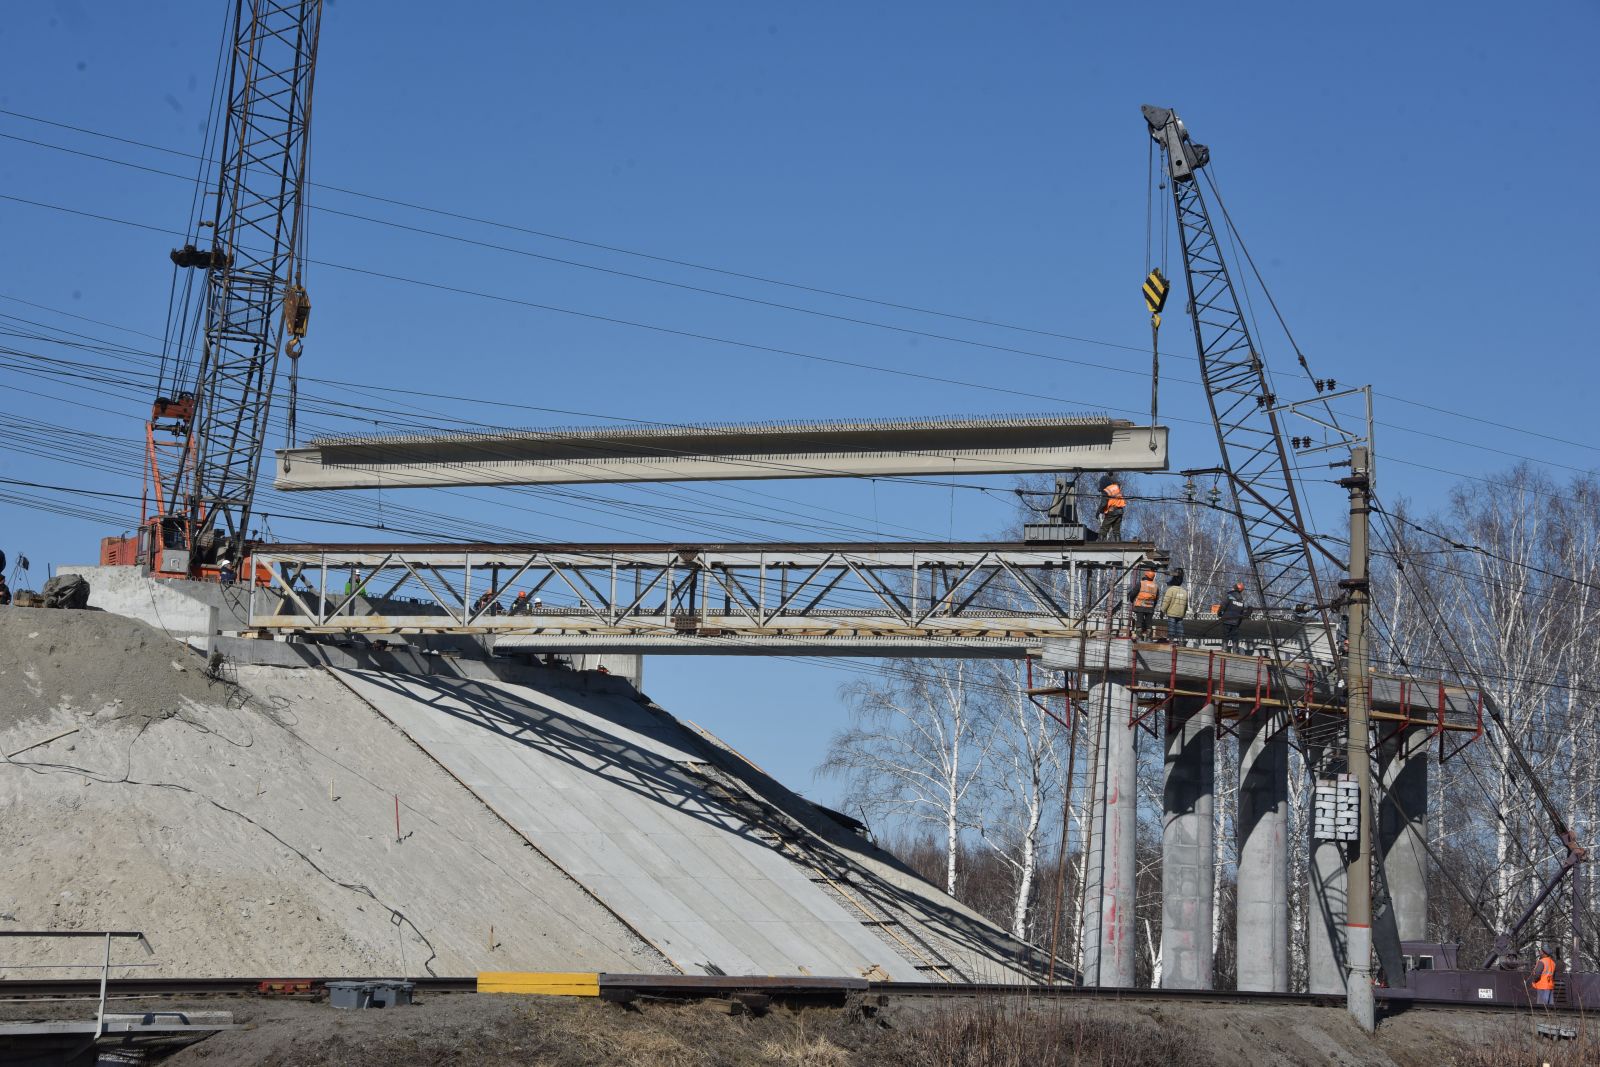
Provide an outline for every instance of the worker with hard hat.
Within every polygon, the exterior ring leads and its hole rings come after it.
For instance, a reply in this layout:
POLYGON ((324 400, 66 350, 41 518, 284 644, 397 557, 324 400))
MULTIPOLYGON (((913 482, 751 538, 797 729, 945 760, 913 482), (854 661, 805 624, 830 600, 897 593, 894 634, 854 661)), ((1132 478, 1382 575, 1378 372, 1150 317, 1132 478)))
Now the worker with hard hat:
POLYGON ((1535 994, 1535 1003, 1539 1006, 1548 1007, 1553 1004, 1555 985, 1556 961, 1550 950, 1542 947, 1541 952, 1535 968, 1532 988, 1535 994))
POLYGON ((1132 606, 1135 626, 1135 635, 1144 640, 1150 640, 1153 632, 1153 618, 1159 597, 1155 569, 1144 569, 1138 582, 1130 592, 1130 602, 1132 606))
POLYGON ((1239 630, 1248 613, 1244 597, 1244 582, 1236 582, 1232 589, 1228 591, 1218 613, 1218 619, 1223 625, 1223 650, 1232 652, 1241 650, 1238 635, 1239 630))
POLYGON ((1101 498, 1098 511, 1099 521, 1098 536, 1101 541, 1119 541, 1122 537, 1121 528, 1126 509, 1127 502, 1115 472, 1109 472, 1101 480, 1100 486, 1101 498))

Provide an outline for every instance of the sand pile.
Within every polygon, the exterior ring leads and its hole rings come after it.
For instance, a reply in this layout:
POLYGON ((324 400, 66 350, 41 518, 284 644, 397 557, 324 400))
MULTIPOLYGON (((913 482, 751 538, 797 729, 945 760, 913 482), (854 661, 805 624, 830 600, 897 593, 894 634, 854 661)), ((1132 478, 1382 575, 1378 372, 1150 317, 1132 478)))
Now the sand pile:
POLYGON ((54 610, 5 607, 0 612, 0 727, 44 718, 58 709, 89 711, 110 720, 167 716, 191 703, 226 702, 225 688, 204 675, 204 659, 154 628, 136 620, 93 610, 54 610))

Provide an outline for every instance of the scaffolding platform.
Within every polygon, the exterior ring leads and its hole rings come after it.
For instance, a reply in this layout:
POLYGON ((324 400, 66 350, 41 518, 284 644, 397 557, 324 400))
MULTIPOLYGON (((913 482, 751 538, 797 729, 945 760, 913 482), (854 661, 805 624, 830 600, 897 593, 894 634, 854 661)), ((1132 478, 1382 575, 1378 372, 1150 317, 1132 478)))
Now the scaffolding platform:
MULTIPOLYGON (((1165 643, 1138 643, 1129 636, 1093 636, 1052 638, 1043 641, 1042 667, 1080 676, 1080 685, 1033 688, 1030 696, 1077 695, 1088 689, 1087 676, 1126 686, 1136 696, 1130 724, 1140 724, 1179 697, 1202 699, 1215 707, 1219 721, 1238 721, 1263 713, 1286 712, 1302 723, 1318 716, 1344 718, 1347 713, 1342 666, 1331 662, 1296 661, 1165 643)), ((1368 675, 1372 719, 1379 727, 1379 740, 1410 727, 1424 728, 1440 740, 1444 758, 1483 734, 1484 700, 1480 690, 1447 682, 1441 678, 1417 678, 1374 670, 1368 675), (1445 747, 1445 735, 1452 735, 1455 747, 1445 747)))

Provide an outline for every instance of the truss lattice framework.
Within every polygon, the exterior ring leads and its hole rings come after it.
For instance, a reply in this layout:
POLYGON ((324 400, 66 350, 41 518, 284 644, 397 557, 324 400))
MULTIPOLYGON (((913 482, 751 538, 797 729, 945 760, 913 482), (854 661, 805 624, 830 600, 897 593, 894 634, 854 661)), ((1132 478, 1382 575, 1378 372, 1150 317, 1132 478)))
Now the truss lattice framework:
POLYGON ((1171 181, 1192 304, 1191 314, 1202 372, 1223 460, 1228 473, 1261 604, 1271 611, 1285 611, 1298 603, 1323 604, 1314 563, 1301 531, 1304 526, 1263 363, 1250 335, 1197 179, 1171 181))
POLYGON ((300 217, 300 197, 321 0, 239 0, 231 52, 226 124, 216 196, 216 247, 224 257, 209 269, 206 288, 205 345, 198 377, 194 482, 191 494, 174 493, 174 501, 189 506, 191 523, 197 531, 214 528, 228 536, 244 535, 261 455, 284 326, 278 307, 290 278, 300 217))
POLYGON ((268 585, 252 588, 248 622, 255 630, 336 633, 483 633, 591 640, 610 638, 681 648, 686 638, 755 643, 794 640, 861 642, 862 654, 897 654, 883 642, 903 641, 913 647, 1035 643, 1042 637, 1077 633, 1102 604, 1120 597, 1129 572, 1152 553, 1149 544, 1046 547, 1009 543, 919 544, 630 545, 276 546, 257 548, 253 563, 268 585), (527 608, 513 611, 518 592, 527 608))

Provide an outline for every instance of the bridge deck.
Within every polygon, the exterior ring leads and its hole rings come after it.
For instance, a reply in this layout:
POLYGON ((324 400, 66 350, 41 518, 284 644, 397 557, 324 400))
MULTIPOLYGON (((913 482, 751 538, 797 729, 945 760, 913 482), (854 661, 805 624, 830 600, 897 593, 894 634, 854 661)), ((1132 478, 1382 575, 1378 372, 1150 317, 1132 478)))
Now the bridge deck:
MULTIPOLYGON (((1213 649, 1139 643, 1123 636, 1088 636, 1045 639, 1041 664, 1048 669, 1069 671, 1124 684, 1139 694, 1145 715, 1175 695, 1208 699, 1224 719, 1246 718, 1263 710, 1285 710, 1301 714, 1345 716, 1347 712, 1340 673, 1329 663, 1288 662, 1263 656, 1227 653, 1213 649)), ((1477 689, 1448 683, 1441 678, 1419 678, 1374 671, 1370 675, 1370 699, 1373 719, 1387 724, 1424 726, 1439 732, 1482 734, 1483 700, 1477 689)))

